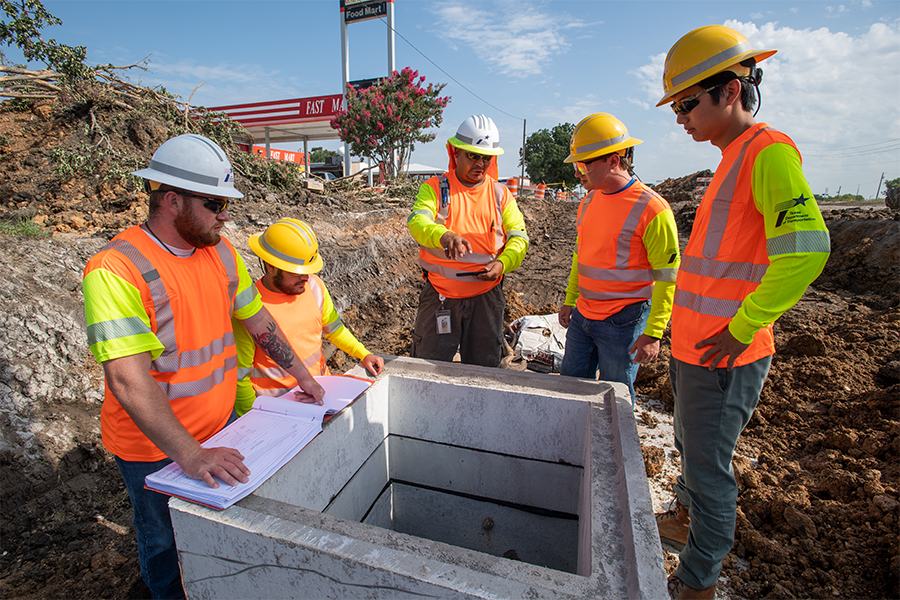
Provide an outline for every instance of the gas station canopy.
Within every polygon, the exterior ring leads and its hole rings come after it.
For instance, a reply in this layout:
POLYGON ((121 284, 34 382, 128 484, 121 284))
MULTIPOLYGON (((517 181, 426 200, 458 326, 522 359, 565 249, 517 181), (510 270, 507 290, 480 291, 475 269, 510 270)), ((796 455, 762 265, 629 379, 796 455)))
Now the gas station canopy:
POLYGON ((214 107, 207 110, 226 113, 231 119, 240 123, 252 137, 254 143, 270 144, 302 141, 339 139, 338 133, 330 125, 331 119, 341 110, 343 101, 341 93, 333 95, 214 107))

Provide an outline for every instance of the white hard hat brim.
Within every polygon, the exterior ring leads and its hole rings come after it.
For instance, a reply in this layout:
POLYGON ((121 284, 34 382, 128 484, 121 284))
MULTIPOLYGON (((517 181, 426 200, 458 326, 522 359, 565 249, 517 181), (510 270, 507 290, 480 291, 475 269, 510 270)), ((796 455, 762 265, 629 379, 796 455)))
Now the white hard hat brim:
POLYGON ((198 180, 200 176, 181 170, 182 177, 178 177, 159 169, 173 170, 177 169, 151 160, 151 167, 130 173, 141 178, 187 191, 205 195, 224 197, 238 199, 245 195, 233 187, 220 187, 216 185, 211 185, 198 180))

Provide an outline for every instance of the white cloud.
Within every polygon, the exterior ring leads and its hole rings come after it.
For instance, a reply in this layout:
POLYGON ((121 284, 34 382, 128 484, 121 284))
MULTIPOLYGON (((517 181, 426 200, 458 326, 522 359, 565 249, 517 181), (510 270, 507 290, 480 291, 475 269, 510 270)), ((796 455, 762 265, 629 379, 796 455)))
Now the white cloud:
MULTIPOLYGON (((874 144, 900 138, 900 115, 897 100, 900 95, 900 33, 897 22, 890 24, 876 23, 860 34, 854 35, 826 28, 798 30, 769 23, 761 25, 728 20, 725 24, 743 33, 754 48, 775 48, 779 52, 760 64, 765 76, 761 85, 762 103, 757 120, 766 122, 790 135, 797 144, 804 159, 804 169, 815 191, 823 191, 815 182, 840 181, 846 187, 868 182, 872 172, 898 167, 898 151, 854 157, 846 156, 845 149, 874 144)), ((665 54, 651 56, 646 64, 630 72, 646 92, 648 101, 654 106, 662 91, 661 81, 665 54)), ((699 145, 690 150, 689 139, 677 128, 672 139, 666 138, 667 152, 697 152, 699 145)), ((838 185, 831 183, 834 192, 838 185)))
POLYGON ((541 74, 543 69, 557 55, 565 53, 571 47, 568 38, 570 30, 581 30, 591 25, 580 20, 540 11, 535 7, 523 2, 498 4, 498 11, 479 10, 473 4, 454 1, 436 5, 435 11, 440 20, 440 26, 436 33, 449 42, 469 49, 496 70, 508 76, 520 78, 541 74))

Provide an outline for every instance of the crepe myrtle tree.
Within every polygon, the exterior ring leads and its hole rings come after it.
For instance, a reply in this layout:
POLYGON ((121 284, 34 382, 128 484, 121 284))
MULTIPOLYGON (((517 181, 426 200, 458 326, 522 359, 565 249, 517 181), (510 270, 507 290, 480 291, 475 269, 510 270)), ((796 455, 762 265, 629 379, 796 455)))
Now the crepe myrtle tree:
POLYGON ((390 77, 382 79, 378 84, 358 91, 348 84, 346 107, 332 119, 331 126, 337 130, 342 141, 350 146, 352 154, 373 159, 382 164, 387 177, 397 177, 396 166, 407 164, 416 143, 427 143, 435 138, 435 133, 424 133, 426 129, 440 126, 442 122, 442 111, 450 101, 450 97, 441 97, 440 93, 447 84, 430 84, 426 87, 421 87, 426 77, 406 66, 402 71, 394 71, 390 77))

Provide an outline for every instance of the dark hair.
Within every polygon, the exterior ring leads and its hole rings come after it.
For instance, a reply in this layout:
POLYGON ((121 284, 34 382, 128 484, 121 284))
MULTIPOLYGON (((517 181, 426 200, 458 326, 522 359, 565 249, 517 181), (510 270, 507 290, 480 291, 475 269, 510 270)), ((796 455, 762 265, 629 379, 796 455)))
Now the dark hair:
POLYGON ((752 113, 756 106, 758 90, 758 85, 761 78, 761 71, 754 68, 755 64, 755 59, 751 58, 739 63, 743 66, 751 68, 751 75, 746 77, 740 77, 735 73, 731 71, 722 71, 698 83, 699 87, 706 88, 717 86, 709 94, 714 103, 718 104, 723 92, 722 87, 729 82, 737 78, 741 85, 741 104, 743 109, 752 113), (759 72, 759 76, 755 75, 759 72))

